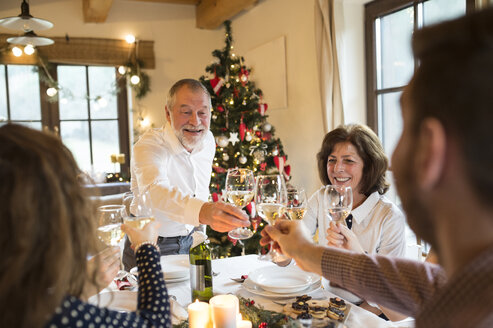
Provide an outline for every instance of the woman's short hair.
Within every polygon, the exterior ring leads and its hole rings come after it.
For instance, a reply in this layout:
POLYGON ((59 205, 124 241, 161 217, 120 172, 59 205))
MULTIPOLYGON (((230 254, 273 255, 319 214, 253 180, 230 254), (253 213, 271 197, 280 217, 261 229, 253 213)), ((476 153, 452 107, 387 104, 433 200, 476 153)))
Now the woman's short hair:
POLYGON ((0 327, 41 327, 67 295, 79 297, 87 278, 87 256, 96 250, 96 238, 93 206, 85 196, 78 178, 80 172, 71 153, 56 136, 38 131, 20 125, 8 124, 0 128, 0 216, 1 220, 0 239, 0 304, 8 304, 8 308, 4 308, 0 321, 0 327))
POLYGON ((332 184, 327 173, 327 163, 329 155, 333 152, 335 145, 344 142, 349 142, 353 145, 364 162, 362 178, 359 187, 361 193, 367 196, 376 191, 383 195, 389 188, 389 184, 386 179, 385 174, 388 167, 388 160, 385 154, 381 143, 377 136, 371 129, 366 126, 358 124, 352 124, 350 125, 342 125, 326 134, 322 143, 321 149, 317 155, 318 168, 321 181, 325 185, 332 184))

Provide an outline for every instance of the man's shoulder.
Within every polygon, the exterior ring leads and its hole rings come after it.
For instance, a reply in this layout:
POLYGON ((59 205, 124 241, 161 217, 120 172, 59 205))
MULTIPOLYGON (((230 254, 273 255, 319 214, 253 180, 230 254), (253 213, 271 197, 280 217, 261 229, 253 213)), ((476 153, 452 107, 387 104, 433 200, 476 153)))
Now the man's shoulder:
POLYGON ((162 127, 160 128, 155 128, 149 129, 141 135, 137 141, 135 142, 134 147, 144 145, 151 143, 164 144, 166 141, 165 133, 165 129, 162 127))

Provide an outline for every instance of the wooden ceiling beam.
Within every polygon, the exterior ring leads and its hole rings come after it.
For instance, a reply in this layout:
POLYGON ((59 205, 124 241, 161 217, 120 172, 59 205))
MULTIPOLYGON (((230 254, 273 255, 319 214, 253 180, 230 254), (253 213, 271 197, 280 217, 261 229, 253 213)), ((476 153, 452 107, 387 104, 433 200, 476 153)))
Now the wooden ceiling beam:
POLYGON ((133 1, 146 2, 151 2, 162 3, 181 4, 197 5, 199 2, 199 0, 135 0, 133 1))
POLYGON ((244 10, 246 10, 254 6, 258 3, 258 0, 201 0, 196 7, 196 27, 204 29, 215 29, 222 25, 224 21, 230 19, 244 10))
POLYGON ((113 0, 83 0, 83 14, 85 23, 101 23, 105 22, 112 5, 113 0))

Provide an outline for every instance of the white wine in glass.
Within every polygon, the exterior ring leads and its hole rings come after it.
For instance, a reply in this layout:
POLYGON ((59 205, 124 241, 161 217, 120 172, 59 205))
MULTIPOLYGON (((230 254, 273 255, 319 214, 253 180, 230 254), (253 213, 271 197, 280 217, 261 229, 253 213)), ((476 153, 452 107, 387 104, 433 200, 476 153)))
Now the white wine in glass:
POLYGON ((121 229, 121 225, 126 214, 125 205, 107 205, 98 207, 98 224, 97 233, 100 240, 104 243, 109 246, 117 246, 122 239, 124 235, 123 231, 121 229))
MULTIPOLYGON (((280 175, 259 175, 256 180, 255 195, 255 199, 258 215, 271 226, 273 224, 282 217, 286 210, 287 200, 287 193, 284 178, 280 175)), ((261 260, 269 260, 275 262, 281 262, 287 258, 272 248, 272 241, 270 249, 268 253, 260 257, 261 260)))
POLYGON ((131 213, 134 215, 126 216, 122 221, 127 225, 140 230, 147 224, 152 221, 154 221, 154 216, 152 210, 152 205, 149 192, 147 191, 133 197, 132 203, 136 204, 132 208, 135 213, 131 213))
MULTIPOLYGON (((241 209, 242 208, 250 203, 254 197, 255 179, 252 170, 241 168, 234 168, 232 169, 228 169, 225 186, 225 193, 226 201, 241 209)), ((247 228, 240 227, 229 231, 228 236, 233 239, 238 239, 240 240, 247 239, 253 236, 253 231, 247 228)))
POLYGON ((349 215, 351 211, 353 202, 353 198, 352 191, 351 187, 338 186, 330 185, 326 185, 324 192, 324 201, 326 210, 330 218, 334 223, 338 223, 345 224, 345 220, 349 215))
POLYGON ((288 202, 286 210, 287 217, 291 220, 302 220, 306 211, 307 207, 307 203, 306 194, 303 189, 289 188, 287 192, 288 202))

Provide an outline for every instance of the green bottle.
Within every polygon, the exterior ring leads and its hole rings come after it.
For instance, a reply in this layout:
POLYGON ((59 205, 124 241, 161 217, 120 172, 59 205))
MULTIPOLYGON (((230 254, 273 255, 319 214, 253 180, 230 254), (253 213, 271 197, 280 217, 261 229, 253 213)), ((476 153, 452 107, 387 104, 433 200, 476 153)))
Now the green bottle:
POLYGON ((208 240, 205 241, 190 249, 189 259, 190 257, 190 273, 191 295, 191 301, 193 302, 197 299, 204 302, 208 302, 213 295, 212 271, 211 258, 211 252, 208 244, 208 240))

